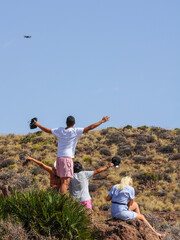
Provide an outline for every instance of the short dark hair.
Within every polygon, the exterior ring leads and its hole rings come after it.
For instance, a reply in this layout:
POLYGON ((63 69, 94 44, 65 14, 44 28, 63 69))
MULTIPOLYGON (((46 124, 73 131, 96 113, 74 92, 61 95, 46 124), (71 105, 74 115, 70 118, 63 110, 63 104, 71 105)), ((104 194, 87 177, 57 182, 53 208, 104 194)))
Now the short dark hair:
POLYGON ((80 173, 78 172, 82 171, 83 167, 82 169, 82 164, 80 162, 76 161, 74 163, 74 173, 80 173))
POLYGON ((75 123, 75 118, 72 116, 68 116, 66 120, 67 127, 72 127, 75 123))

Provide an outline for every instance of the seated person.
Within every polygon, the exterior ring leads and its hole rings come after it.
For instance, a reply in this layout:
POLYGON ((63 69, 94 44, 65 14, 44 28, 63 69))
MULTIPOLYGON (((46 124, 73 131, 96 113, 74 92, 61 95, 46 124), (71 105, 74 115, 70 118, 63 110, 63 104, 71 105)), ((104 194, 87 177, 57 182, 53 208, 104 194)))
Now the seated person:
POLYGON ((27 155, 25 157, 26 159, 34 162, 45 170, 50 174, 50 188, 56 189, 60 189, 60 178, 57 176, 55 167, 50 167, 42 163, 42 162, 35 159, 27 155))
POLYGON ((125 176, 127 177, 123 177, 120 183, 121 184, 114 185, 110 191, 106 199, 107 201, 111 201, 112 202, 111 209, 111 214, 113 218, 117 218, 123 220, 138 219, 144 221, 159 237, 163 237, 164 235, 157 232, 156 232, 150 224, 140 212, 138 204, 134 201, 135 195, 135 191, 133 187, 131 186, 133 182, 131 177, 125 176))
POLYGON ((114 164, 113 163, 109 163, 109 164, 96 170, 92 171, 83 171, 81 163, 77 161, 75 161, 74 164, 74 173, 73 178, 70 179, 69 191, 72 196, 80 201, 80 204, 83 204, 87 206, 87 208, 91 209, 92 211, 92 207, 91 198, 89 192, 89 179, 94 178, 92 177, 106 170, 110 167, 114 166, 114 164))

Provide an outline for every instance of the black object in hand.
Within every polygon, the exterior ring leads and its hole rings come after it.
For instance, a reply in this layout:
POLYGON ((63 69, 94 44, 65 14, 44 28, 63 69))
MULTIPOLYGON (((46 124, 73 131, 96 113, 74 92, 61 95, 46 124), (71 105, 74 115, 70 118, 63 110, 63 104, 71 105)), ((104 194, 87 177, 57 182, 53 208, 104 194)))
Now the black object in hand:
POLYGON ((37 120, 37 118, 35 117, 31 119, 30 125, 30 129, 34 129, 38 127, 34 124, 37 120))
POLYGON ((116 168, 117 167, 120 165, 121 161, 120 157, 116 156, 115 155, 112 159, 112 162, 116 168))

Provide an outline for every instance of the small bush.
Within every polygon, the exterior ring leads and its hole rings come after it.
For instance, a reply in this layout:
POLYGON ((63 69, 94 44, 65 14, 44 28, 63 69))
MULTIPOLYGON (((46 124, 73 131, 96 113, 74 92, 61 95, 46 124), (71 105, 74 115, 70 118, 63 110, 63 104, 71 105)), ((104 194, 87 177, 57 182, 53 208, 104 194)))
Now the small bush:
POLYGON ((171 155, 169 158, 169 160, 179 160, 180 158, 180 153, 178 153, 171 155))
POLYGON ((25 144, 31 142, 31 139, 35 137, 35 135, 27 135, 27 136, 19 141, 20 144, 25 144))
POLYGON ((151 172, 146 172, 144 173, 136 174, 135 173, 133 177, 138 180, 139 180, 139 184, 145 184, 149 181, 151 180, 155 181, 158 180, 159 176, 157 174, 149 173, 151 172))
POLYGON ((158 127, 151 127, 150 129, 152 130, 150 131, 157 132, 161 129, 158 127))
POLYGON ((135 149, 134 147, 134 152, 137 154, 139 154, 147 149, 147 146, 146 145, 136 144, 135 149))
POLYGON ((92 164, 92 158, 87 156, 88 157, 84 157, 83 160, 83 161, 87 163, 92 164))
POLYGON ((33 167, 31 170, 31 173, 35 176, 39 175, 37 174, 42 174, 42 175, 46 174, 46 171, 41 168, 38 166, 37 167, 33 167))
POLYGON ((0 164, 0 168, 4 168, 10 166, 10 165, 14 165, 15 163, 16 162, 12 159, 6 159, 8 160, 5 160, 0 164))
POLYGON ((60 239, 64 239, 73 240, 77 239, 86 240, 94 239, 92 236, 93 232, 90 226, 90 218, 87 214, 87 208, 81 205, 75 200, 73 198, 66 195, 62 195, 52 190, 47 191, 32 191, 25 193, 15 192, 13 196, 5 199, 0 198, 0 218, 4 220, 13 217, 17 221, 23 224, 24 228, 28 231, 33 230, 43 236, 54 236, 60 239))
POLYGON ((16 168, 16 165, 14 164, 9 166, 5 169, 7 170, 10 170, 16 168))
POLYGON ((117 144, 121 142, 126 142, 126 139, 123 137, 117 132, 116 134, 116 132, 114 133, 107 134, 106 138, 107 137, 106 145, 107 144, 108 145, 117 144))
POLYGON ((163 146, 156 150, 159 152, 164 153, 173 153, 174 147, 172 144, 167 145, 163 146))
POLYGON ((35 144, 42 142, 43 142, 44 138, 43 140, 43 137, 37 137, 32 139, 32 143, 35 144))
POLYGON ((158 179, 158 175, 150 173, 144 173, 144 175, 147 179, 148 180, 157 180, 158 179))
POLYGON ((102 154, 107 156, 111 156, 111 151, 108 149, 104 147, 101 147, 99 151, 101 155, 102 154))
POLYGON ((42 151, 43 150, 43 146, 41 145, 34 145, 32 148, 32 150, 42 151))
POLYGON ((132 125, 127 125, 122 129, 132 129, 132 125))
POLYGON ((43 131, 38 131, 34 133, 34 134, 38 136, 42 135, 43 131))
POLYGON ((108 133, 108 129, 102 129, 101 131, 101 135, 106 135, 108 133))
POLYGON ((144 131, 148 129, 149 128, 145 125, 141 126, 136 128, 142 130, 144 131))

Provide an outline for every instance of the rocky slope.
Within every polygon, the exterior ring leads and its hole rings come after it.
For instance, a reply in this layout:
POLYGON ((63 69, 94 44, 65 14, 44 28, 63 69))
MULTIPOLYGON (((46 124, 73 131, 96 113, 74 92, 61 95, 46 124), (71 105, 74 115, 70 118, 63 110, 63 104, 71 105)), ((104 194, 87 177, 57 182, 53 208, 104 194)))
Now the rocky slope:
MULTIPOLYGON (((95 221, 103 221, 110 218, 110 205, 104 199, 113 185, 120 182, 121 178, 126 175, 132 176, 136 193, 136 200, 139 204, 143 214, 152 214, 160 219, 161 225, 165 224, 170 234, 170 229, 175 229, 180 219, 179 211, 180 209, 180 181, 180 129, 168 130, 154 127, 150 128, 143 126, 139 128, 131 128, 131 125, 124 128, 109 128, 101 130, 93 131, 82 136, 79 141, 76 150, 76 160, 80 161, 83 165, 84 169, 91 170, 98 168, 107 164, 110 160, 112 156, 117 155, 121 157, 122 160, 120 168, 112 168, 105 172, 95 177, 90 183, 90 190, 92 197, 95 221)), ((31 163, 24 166, 24 154, 27 153, 48 165, 52 165, 56 159, 57 147, 57 140, 54 136, 39 132, 34 133, 30 133, 24 136, 10 134, 5 136, 0 136, 0 194, 9 194, 15 188, 20 190, 24 190, 34 188, 48 188, 49 178, 47 173, 39 167, 31 163)), ((177 233, 169 239, 176 239, 177 233)), ((108 223, 106 223, 107 229, 109 229, 108 223)))

